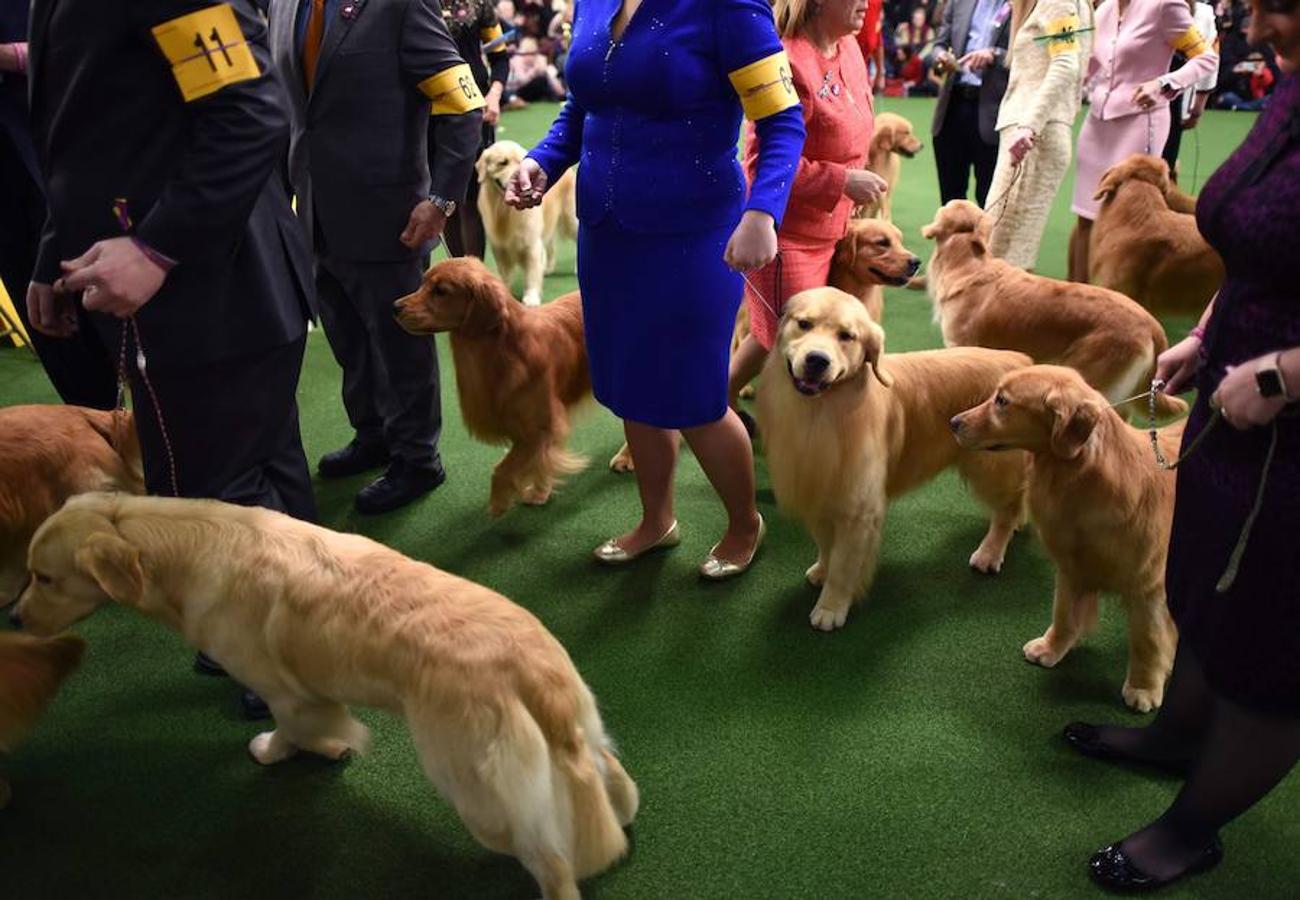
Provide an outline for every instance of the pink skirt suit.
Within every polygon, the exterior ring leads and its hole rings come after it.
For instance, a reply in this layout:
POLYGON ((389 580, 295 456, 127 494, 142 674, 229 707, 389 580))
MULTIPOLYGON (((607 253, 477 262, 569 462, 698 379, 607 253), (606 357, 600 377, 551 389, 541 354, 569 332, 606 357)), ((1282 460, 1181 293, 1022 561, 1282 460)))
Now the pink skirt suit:
MULTIPOLYGON (((855 36, 847 35, 838 42, 834 58, 824 58, 813 43, 802 36, 782 40, 793 69, 793 82, 802 106, 807 136, 793 184, 785 217, 778 233, 780 260, 749 274, 745 294, 751 332, 764 349, 770 350, 774 342, 779 315, 787 299, 801 291, 826 285, 837 242, 845 235, 853 201, 843 192, 849 170, 864 168, 874 130, 872 97, 866 65, 855 36)), ((747 178, 753 180, 759 155, 759 138, 752 122, 745 134, 744 165, 747 178)))
POLYGON ((1171 126, 1168 101, 1162 98, 1147 112, 1132 102, 1133 93, 1140 84, 1164 76, 1175 96, 1218 68, 1218 55, 1196 28, 1186 0, 1132 0, 1121 19, 1117 0, 1106 0, 1096 9, 1094 41, 1085 79, 1090 108, 1079 139, 1077 171, 1072 208, 1077 215, 1093 221, 1101 204, 1092 198, 1104 172, 1131 155, 1141 153, 1161 155, 1171 126), (1182 52, 1189 60, 1175 72, 1168 72, 1174 52, 1182 52))

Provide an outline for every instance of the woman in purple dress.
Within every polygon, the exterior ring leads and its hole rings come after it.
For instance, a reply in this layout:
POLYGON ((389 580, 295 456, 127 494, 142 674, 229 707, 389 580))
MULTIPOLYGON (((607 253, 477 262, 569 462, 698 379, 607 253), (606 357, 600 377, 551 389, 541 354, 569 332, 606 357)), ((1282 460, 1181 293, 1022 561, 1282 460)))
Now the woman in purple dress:
POLYGON ((1197 209, 1199 229, 1225 260, 1228 277, 1191 335, 1161 356, 1158 370, 1172 392, 1194 383, 1200 391, 1184 439, 1167 571, 1167 598, 1180 631, 1180 645, 1162 710, 1147 728, 1126 728, 1076 723, 1066 728, 1066 741, 1086 755, 1155 766, 1187 778, 1173 805, 1151 824, 1092 857, 1090 874, 1101 886, 1115 890, 1146 890, 1217 864, 1223 854, 1217 831, 1269 793, 1300 760, 1300 556, 1294 547, 1300 528, 1300 329, 1300 265, 1293 250, 1300 244, 1300 74, 1300 0, 1255 0, 1249 41, 1271 43, 1285 77, 1248 139, 1204 187, 1197 209))

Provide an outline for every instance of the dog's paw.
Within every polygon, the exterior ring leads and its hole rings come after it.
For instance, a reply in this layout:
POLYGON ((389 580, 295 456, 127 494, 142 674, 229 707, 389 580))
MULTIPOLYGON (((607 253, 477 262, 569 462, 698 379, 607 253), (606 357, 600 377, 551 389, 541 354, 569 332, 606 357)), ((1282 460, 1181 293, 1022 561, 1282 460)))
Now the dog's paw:
POLYGON ((612 472, 622 474, 629 473, 635 471, 635 467, 630 449, 625 443, 611 460, 609 466, 612 472))
POLYGON ((275 731, 259 733, 249 742, 248 749, 250 754, 255 761, 262 765, 271 765, 287 759, 296 754, 296 748, 281 737, 275 731))
POLYGON ((979 573, 992 575, 1000 573, 1004 562, 1004 554, 989 550, 981 546, 971 556, 969 562, 970 568, 979 573))
POLYGON ((541 306, 542 301, 542 297, 540 292, 535 290, 526 290, 523 296, 522 302, 524 306, 533 307, 541 306))
POLYGON ((824 584, 826 575, 824 567, 820 559, 812 565, 805 573, 808 583, 815 587, 821 588, 824 584))
POLYGON ((1163 698, 1163 691, 1159 689, 1141 688, 1135 688, 1126 682, 1122 690, 1123 697, 1128 707, 1138 713, 1149 713, 1160 708, 1163 698))
POLYGON ((847 619, 848 607, 838 609, 830 608, 819 603, 810 614, 811 625, 816 629, 829 632, 843 627, 847 619))
POLYGON ((551 497, 551 490, 547 488, 530 487, 524 491, 521 497, 521 502, 526 505, 533 506, 542 506, 548 503, 551 497))
POLYGON ((1064 658, 1065 653, 1057 650, 1046 637, 1038 637, 1025 644, 1023 650, 1025 658, 1030 662, 1045 668, 1052 668, 1064 658))
POLYGON ((502 517, 505 513, 509 511, 513 504, 512 500, 504 499, 492 499, 489 504, 487 511, 489 516, 494 519, 502 517))

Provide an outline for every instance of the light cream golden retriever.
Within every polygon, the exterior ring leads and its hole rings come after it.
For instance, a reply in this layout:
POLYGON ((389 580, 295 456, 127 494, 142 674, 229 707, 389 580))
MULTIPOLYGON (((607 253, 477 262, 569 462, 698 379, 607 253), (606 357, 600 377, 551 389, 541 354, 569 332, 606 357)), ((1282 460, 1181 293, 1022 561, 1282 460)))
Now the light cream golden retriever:
MULTIPOLYGON (((49 638, 39 638, 13 633, 0 633, 0 756, 11 754, 54 697, 61 683, 78 665, 84 651, 84 642, 73 634, 49 638)), ((11 796, 11 789, 4 779, 0 777, 0 810, 6 806, 11 796)))
POLYGON ((925 145, 916 137, 912 124, 902 116, 892 112, 882 112, 875 115, 873 132, 866 168, 883 178, 888 183, 888 189, 877 204, 859 206, 855 212, 856 216, 881 218, 892 222, 892 200, 901 176, 902 158, 913 158, 925 145))
POLYGON ((524 281, 523 304, 530 306, 541 305, 544 275, 554 271, 557 236, 576 241, 578 226, 576 212, 576 170, 570 170, 547 191, 540 207, 524 210, 513 209, 504 203, 504 192, 509 180, 525 157, 526 150, 516 142, 503 139, 486 148, 475 165, 480 187, 477 204, 498 270, 507 285, 511 284, 516 270, 522 270, 524 281))
MULTIPOLYGON (((1178 636, 1166 605, 1165 566, 1174 506, 1175 473, 1158 469, 1148 434, 1127 424, 1075 370, 1053 366, 1036 366, 1008 374, 984 403, 955 417, 951 426, 961 446, 973 449, 1021 448, 1033 454, 1028 498, 1031 518, 1057 571, 1051 625, 1044 635, 1025 644, 1025 658, 1046 668, 1056 666, 1097 619, 1099 593, 1118 593, 1129 617, 1129 663, 1122 694, 1129 707, 1144 713, 1160 707, 1178 636)), ((1163 455, 1176 459, 1185 423, 1177 422, 1158 431, 1163 455)))
POLYGON ((1103 201, 1091 234, 1089 256, 1089 278, 1092 282, 1121 292, 1154 312, 1199 314, 1218 290, 1225 276, 1222 260, 1200 234, 1194 216, 1170 208, 1172 186, 1164 159, 1137 153, 1108 170, 1099 183, 1095 198, 1103 201))
MULTIPOLYGON (((1169 346, 1162 326, 1150 313, 1124 295, 1096 286, 1060 281, 1025 271, 989 254, 990 217, 972 203, 955 199, 940 209, 933 222, 921 229, 924 236, 937 244, 929 265, 927 285, 946 346, 980 346, 1018 350, 1031 356, 1038 363, 1062 364, 1076 369, 1113 403, 1136 395, 1149 387, 1157 356, 1169 346)), ((1159 413, 1164 416, 1185 413, 1187 406, 1182 400, 1162 394, 1158 398, 1159 413)), ((1146 404, 1137 404, 1130 411, 1144 414, 1146 404)))
POLYGON ((547 900, 579 898, 576 881, 604 870, 625 854, 625 827, 636 813, 639 792, 611 750, 594 698, 562 646, 532 614, 487 588, 435 569, 358 535, 340 534, 272 511, 208 501, 88 493, 72 500, 37 531, 29 555, 33 579, 16 609, 24 627, 39 635, 60 632, 112 600, 170 626, 266 700, 276 728, 252 739, 248 750, 260 764, 276 764, 302 750, 335 759, 366 748, 369 733, 349 715, 348 703, 382 708, 405 718, 427 777, 449 799, 474 837, 491 850, 516 856, 538 881, 547 900))
POLYGON ((822 591, 810 618, 814 627, 828 631, 844 625, 852 603, 866 594, 874 575, 888 503, 955 465, 992 516, 988 533, 969 561, 974 569, 988 573, 1000 571, 1008 543, 1023 518, 1027 455, 1020 453, 993 455, 961 450, 947 431, 950 418, 989 394, 1004 374, 1031 364, 1028 357, 1015 352, 970 348, 883 355, 884 333, 855 298, 835 288, 805 290, 788 301, 775 348, 765 366, 756 404, 772 484, 779 506, 805 523, 818 547, 818 557, 806 577, 822 591))
POLYGON ((12 602, 27 577, 26 554, 31 538, 40 524, 70 497, 81 492, 109 490, 143 493, 144 485, 139 445, 131 413, 57 405, 19 405, 0 409, 0 607, 12 602))
POLYGON ((572 411, 591 395, 580 298, 576 291, 534 309, 515 304, 504 282, 475 257, 461 257, 440 262, 428 270, 418 291, 396 301, 397 320, 409 333, 425 335, 449 331, 462 416, 472 437, 488 443, 509 443, 510 449, 493 471, 489 512, 495 517, 503 514, 518 500, 530 505, 546 504, 561 476, 582 470, 585 458, 566 449, 572 411))

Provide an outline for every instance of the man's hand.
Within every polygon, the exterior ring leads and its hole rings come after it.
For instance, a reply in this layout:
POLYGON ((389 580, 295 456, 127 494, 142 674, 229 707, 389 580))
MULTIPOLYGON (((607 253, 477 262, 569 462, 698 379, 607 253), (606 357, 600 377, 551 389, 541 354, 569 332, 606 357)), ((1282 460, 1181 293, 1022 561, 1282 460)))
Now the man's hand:
POLYGON ((499 122, 501 113, 501 101, 503 90, 501 82, 493 82, 485 97, 485 107, 483 111, 483 121, 485 125, 494 126, 499 122))
POLYGON ((29 319, 33 327, 41 333, 51 337, 66 338, 76 333, 78 326, 74 299, 71 295, 55 292, 53 286, 32 281, 27 290, 26 301, 29 319))
POLYGON ((979 73, 993 64, 996 57, 993 49, 987 48, 968 53, 958 60, 957 65, 975 73, 979 73))
POLYGON ((426 199, 420 202, 412 211, 406 227, 400 237, 402 244, 411 249, 416 249, 424 244, 441 236, 446 224, 446 215, 430 200, 426 199))
POLYGON ((158 292, 168 272, 142 251, 130 237, 118 237, 97 242, 82 256, 60 263, 65 274, 54 286, 54 291, 70 294, 82 292, 82 302, 88 310, 105 312, 124 318, 132 316, 158 292))

